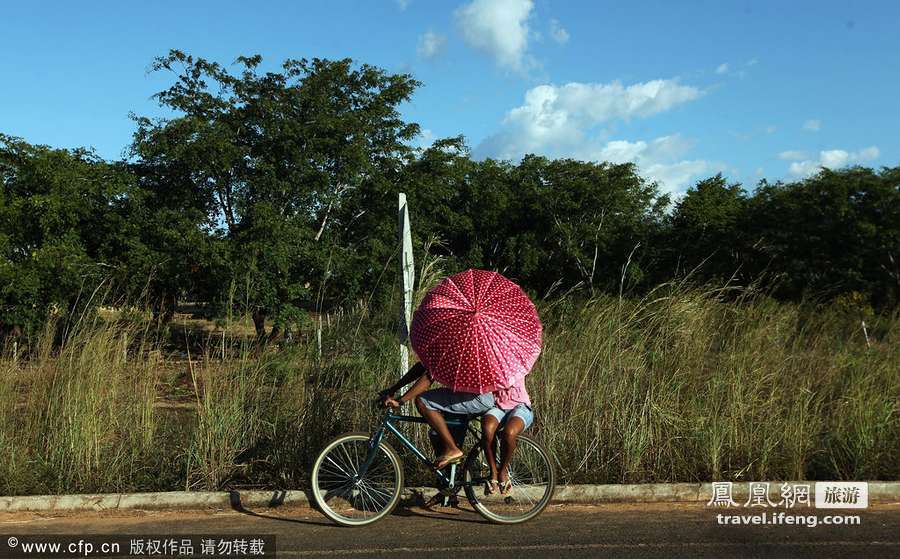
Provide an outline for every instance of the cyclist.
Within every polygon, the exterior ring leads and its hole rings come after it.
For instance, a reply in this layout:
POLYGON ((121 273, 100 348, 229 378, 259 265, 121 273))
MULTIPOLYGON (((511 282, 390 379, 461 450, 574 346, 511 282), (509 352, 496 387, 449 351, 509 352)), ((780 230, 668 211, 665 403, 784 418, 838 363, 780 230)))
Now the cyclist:
POLYGON ((524 376, 508 388, 493 392, 495 404, 482 418, 484 452, 491 471, 491 478, 485 483, 485 494, 490 495, 499 490, 501 495, 508 495, 512 486, 508 472, 509 464, 516 446, 519 434, 531 425, 534 418, 530 398, 525 386, 524 376), (503 426, 501 438, 501 460, 498 468, 494 450, 494 440, 497 430, 503 426))
POLYGON ((462 425, 451 432, 444 418, 444 414, 452 414, 462 416, 480 416, 495 405, 493 393, 478 394, 469 392, 456 392, 447 387, 442 387, 429 390, 433 381, 425 366, 420 362, 414 365, 398 382, 379 393, 383 406, 400 407, 403 403, 414 399, 418 411, 431 427, 434 433, 430 438, 437 454, 433 465, 438 469, 460 463, 464 457, 464 453, 459 447, 465 434, 466 426, 462 425), (415 384, 399 398, 393 398, 396 391, 411 383, 415 384))

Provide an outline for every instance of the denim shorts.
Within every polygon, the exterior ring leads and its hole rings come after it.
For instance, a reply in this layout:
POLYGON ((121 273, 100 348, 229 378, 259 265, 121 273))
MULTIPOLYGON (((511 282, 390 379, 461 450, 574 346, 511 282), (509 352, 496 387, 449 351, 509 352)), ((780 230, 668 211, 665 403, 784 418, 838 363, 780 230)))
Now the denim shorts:
POLYGON ((518 417, 523 421, 525 426, 523 430, 529 428, 533 422, 534 416, 532 409, 524 404, 519 404, 509 410, 505 410, 497 407, 493 407, 484 414, 487 415, 491 415, 497 419, 501 426, 508 422, 511 417, 518 417))
MULTIPOLYGON (((460 425, 447 426, 458 446, 462 446, 467 432, 468 418, 475 416, 480 416, 494 406, 494 398, 492 393, 478 394, 463 392, 455 392, 445 387, 441 387, 424 392, 419 397, 427 409, 439 411, 446 417, 460 420, 460 425)), ((433 429, 429 429, 429 436, 437 436, 433 429)))
POLYGON ((438 411, 448 414, 471 416, 480 416, 494 406, 494 398, 492 393, 479 394, 464 392, 456 392, 444 387, 429 390, 419 395, 425 407, 431 410, 438 411))

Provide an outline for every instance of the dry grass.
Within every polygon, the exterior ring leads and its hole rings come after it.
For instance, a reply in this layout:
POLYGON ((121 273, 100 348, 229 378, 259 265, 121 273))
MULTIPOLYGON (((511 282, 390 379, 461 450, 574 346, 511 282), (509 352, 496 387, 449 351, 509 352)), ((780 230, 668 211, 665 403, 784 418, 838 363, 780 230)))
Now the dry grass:
MULTIPOLYGON (((585 301, 567 297, 540 305, 545 325, 545 350, 527 381, 539 418, 534 430, 555 452, 565 482, 687 481, 721 479, 896 479, 900 453, 900 366, 897 318, 867 319, 872 346, 868 348, 852 314, 844 308, 809 309, 731 290, 702 291, 666 284, 642 299, 600 297, 585 301)), ((0 494, 219 488, 231 486, 302 487, 311 459, 329 437, 343 431, 368 427, 376 414, 369 405, 372 392, 387 384, 396 371, 394 317, 373 313, 363 305, 324 319, 321 359, 312 335, 289 347, 260 349, 248 344, 231 346, 226 360, 214 335, 200 355, 186 357, 179 399, 194 405, 162 410, 157 404, 175 387, 155 337, 140 320, 96 320, 62 333, 56 324, 32 345, 28 358, 14 364, 8 351, 0 367, 0 441, 0 494)), ((424 445, 423 432, 414 435, 424 445)))

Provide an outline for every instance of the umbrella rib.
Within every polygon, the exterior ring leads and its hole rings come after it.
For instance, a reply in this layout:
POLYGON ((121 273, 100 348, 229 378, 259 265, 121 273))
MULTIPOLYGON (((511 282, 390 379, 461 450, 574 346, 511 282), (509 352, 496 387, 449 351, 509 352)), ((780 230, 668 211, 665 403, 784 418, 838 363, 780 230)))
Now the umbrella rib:
MULTIPOLYGON (((484 393, 484 378, 482 374, 483 368, 480 357, 483 344, 483 335, 476 335, 473 341, 474 351, 473 365, 475 369, 475 376, 477 380, 477 392, 480 394, 484 393)), ((470 329, 474 331, 480 330, 480 321, 475 320, 475 327, 470 329)))
MULTIPOLYGON (((459 374, 459 370, 463 363, 463 359, 457 360, 457 365, 453 375, 453 384, 449 387, 456 392, 456 387, 458 384, 457 379, 459 374)), ((462 346, 462 350, 464 351, 473 329, 471 328, 467 328, 465 333, 465 337, 462 346)), ((443 353, 442 356, 443 359, 443 353)))
MULTIPOLYGON (((427 317, 429 325, 433 325, 447 320, 460 318, 460 314, 468 312, 466 311, 461 311, 458 313, 454 313, 443 316, 441 316, 436 312, 433 314, 438 314, 439 316, 427 317)), ((423 309, 418 312, 419 316, 425 313, 432 314, 430 311, 433 309, 423 309)), ((437 311, 445 309, 435 309, 437 311)), ((455 309, 446 309, 447 310, 457 310, 455 309)), ((425 320, 425 318, 421 318, 421 320, 425 320)))
MULTIPOLYGON (((448 280, 444 283, 449 287, 452 287, 456 292, 462 300, 462 305, 468 305, 468 308, 472 308, 472 303, 461 289, 456 284, 452 276, 446 279, 448 280)), ((449 294, 445 296, 449 298, 449 294)))
MULTIPOLYGON (((456 284, 455 276, 451 276, 447 279, 449 284, 453 286, 456 290, 466 303, 468 303, 470 308, 475 308, 472 306, 476 303, 470 299, 466 293, 460 286, 456 284)), ((472 290, 474 296, 475 288, 473 285, 472 290)))
MULTIPOLYGON (((505 330, 505 336, 508 341, 520 346, 521 349, 535 349, 539 352, 541 346, 522 339, 515 331, 510 329, 508 325, 494 317, 489 315, 486 315, 488 319, 493 320, 499 329, 505 330)), ((528 370, 529 366, 521 357, 517 352, 511 352, 516 359, 520 362, 525 370, 528 370)))
POLYGON ((482 308, 488 308, 497 299, 502 296, 506 295, 509 291, 517 289, 518 287, 515 283, 509 282, 502 287, 497 289, 494 293, 490 294, 485 300, 481 301, 482 308))
POLYGON ((458 301, 454 293, 438 293, 434 296, 440 298, 440 300, 432 300, 428 307, 421 307, 423 310, 444 309, 464 311, 468 312, 471 310, 467 303, 458 301))
POLYGON ((478 323, 483 332, 482 340, 486 342, 494 359, 494 365, 499 369, 503 370, 502 364, 503 360, 494 342, 494 337, 488 332, 484 323, 478 323))
MULTIPOLYGON (((441 329, 439 333, 431 338, 419 348, 416 352, 419 356, 421 360, 428 347, 430 346, 446 335, 452 335, 456 333, 450 329, 441 329)), ((446 353, 449 349, 449 343, 444 349, 437 360, 432 364, 437 368, 446 353)))
POLYGON ((463 287, 471 287, 471 293, 466 297, 470 302, 473 309, 476 308, 477 298, 477 293, 475 287, 475 273, 473 269, 470 269, 462 273, 468 277, 468 283, 464 284, 463 287))
POLYGON ((499 273, 493 273, 488 282, 482 289, 480 293, 484 297, 482 298, 479 297, 479 292, 476 290, 476 305, 480 305, 483 306, 491 295, 490 289, 497 279, 501 277, 499 273))
POLYGON ((540 323, 533 318, 527 318, 522 316, 522 313, 511 312, 507 310, 493 309, 487 309, 489 310, 480 311, 483 315, 488 316, 496 320, 516 322, 526 327, 530 330, 540 323))

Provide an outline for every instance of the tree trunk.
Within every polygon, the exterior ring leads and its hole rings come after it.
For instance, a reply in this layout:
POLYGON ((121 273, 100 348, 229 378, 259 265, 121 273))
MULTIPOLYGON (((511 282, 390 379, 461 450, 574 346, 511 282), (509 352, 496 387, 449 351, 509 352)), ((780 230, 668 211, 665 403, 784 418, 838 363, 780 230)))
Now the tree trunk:
POLYGON ((161 326, 167 324, 173 319, 177 303, 177 296, 169 291, 162 291, 157 297, 153 306, 153 319, 156 324, 161 326))
POLYGON ((260 342, 265 339, 265 326, 266 310, 258 308, 253 311, 252 318, 256 332, 257 338, 260 342))
POLYGON ((329 203, 319 229, 314 239, 317 243, 319 241, 325 229, 328 218, 333 206, 333 200, 329 202, 329 203))
POLYGON ((274 324, 272 328, 268 337, 268 342, 274 342, 278 339, 281 334, 281 328, 278 324, 274 324))

